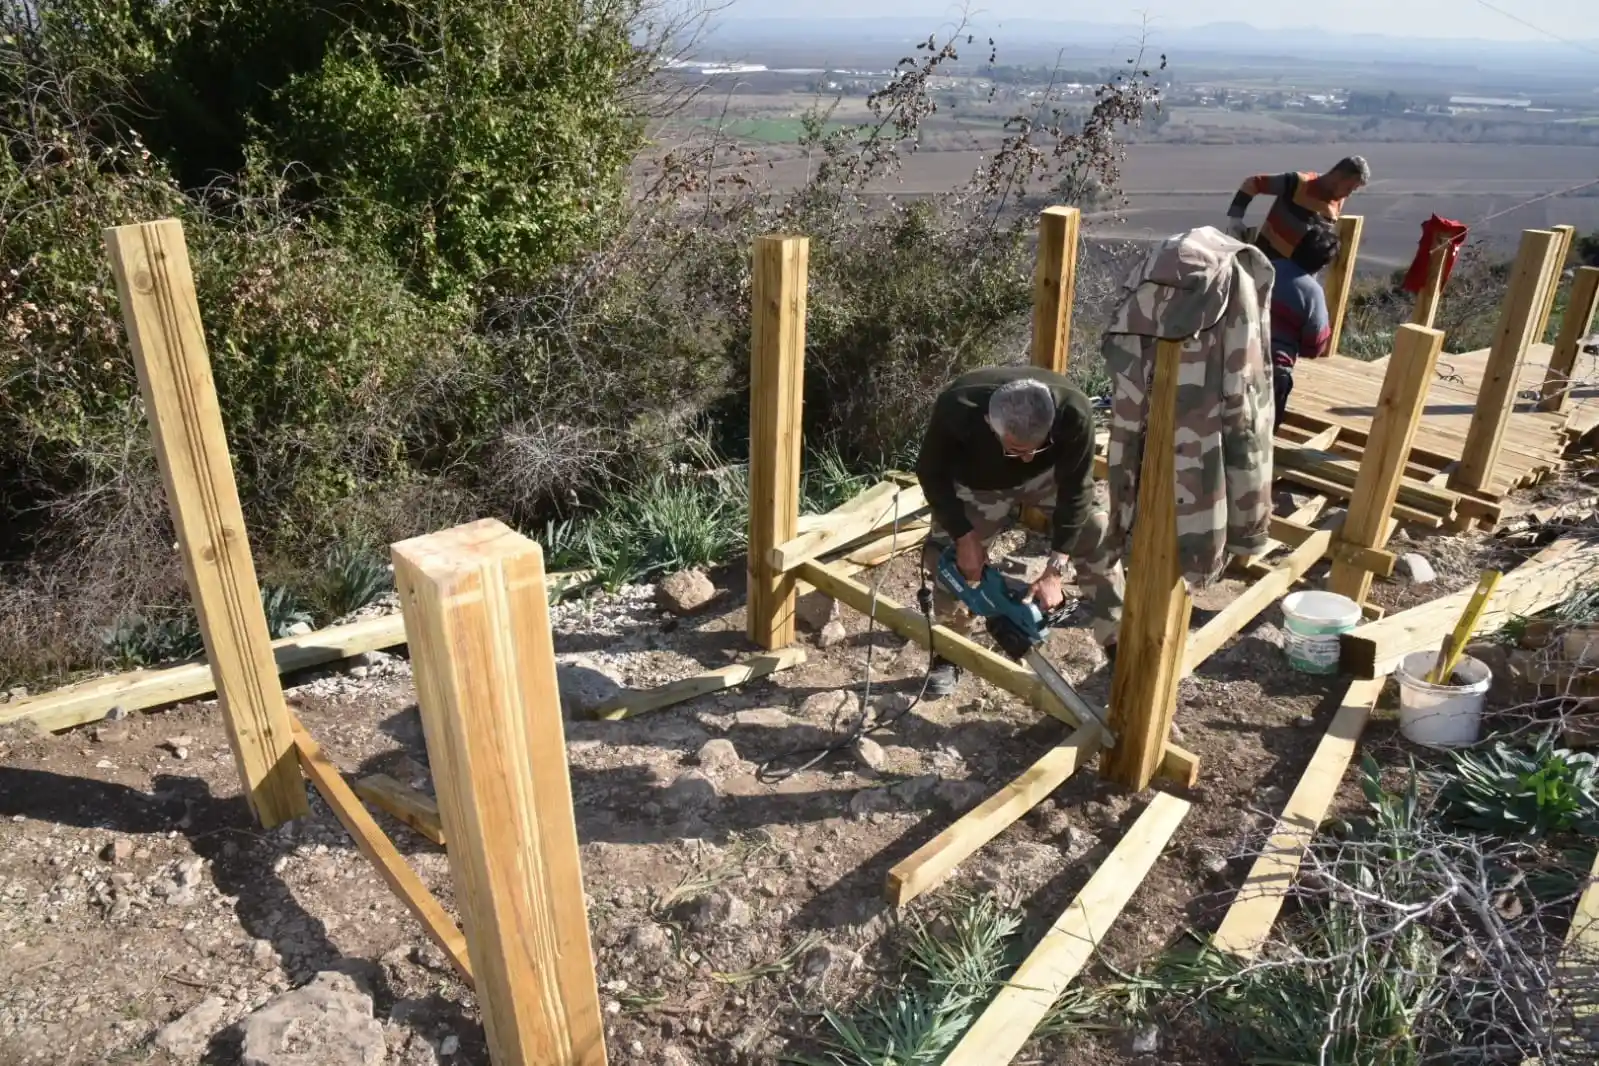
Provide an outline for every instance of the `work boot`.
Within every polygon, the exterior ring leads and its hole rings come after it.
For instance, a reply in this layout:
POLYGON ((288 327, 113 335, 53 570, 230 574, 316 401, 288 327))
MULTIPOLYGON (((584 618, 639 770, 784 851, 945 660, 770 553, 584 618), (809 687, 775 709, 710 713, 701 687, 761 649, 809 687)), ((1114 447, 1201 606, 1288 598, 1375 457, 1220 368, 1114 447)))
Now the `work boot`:
POLYGON ((1114 676, 1118 643, 1113 641, 1109 644, 1104 646, 1103 651, 1106 658, 1106 669, 1108 674, 1114 676))
POLYGON ((928 698, 936 699, 951 695, 960 681, 962 672, 960 667, 941 657, 936 657, 927 679, 925 694, 928 698))

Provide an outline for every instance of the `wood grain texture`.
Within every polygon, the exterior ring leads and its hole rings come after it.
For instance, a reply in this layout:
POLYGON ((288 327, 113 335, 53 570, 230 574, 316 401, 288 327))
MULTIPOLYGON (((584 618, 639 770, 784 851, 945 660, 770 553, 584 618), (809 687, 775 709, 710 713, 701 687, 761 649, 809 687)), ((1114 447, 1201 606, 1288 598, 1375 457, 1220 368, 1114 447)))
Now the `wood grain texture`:
POLYGON ((1561 412, 1565 410, 1577 362, 1580 342, 1588 335, 1596 311, 1599 307, 1599 267, 1584 266, 1577 271, 1555 344, 1542 388, 1539 409, 1548 412, 1561 412))
POLYGON ((1444 266, 1448 259, 1452 241, 1446 236, 1439 236, 1429 254, 1428 271, 1423 288, 1417 295, 1410 323, 1425 328, 1433 328, 1441 301, 1444 282, 1444 266))
POLYGON ((1559 235, 1549 230, 1526 230, 1523 235, 1483 379, 1475 403, 1459 465, 1448 484, 1478 490, 1490 484, 1514 406, 1515 388, 1530 345, 1536 340, 1535 327, 1545 297, 1551 260, 1559 248, 1559 235))
POLYGON ((1005 1066, 1016 1058, 1060 995, 1084 969, 1115 920, 1144 881, 1191 807, 1187 802, 1166 793, 1158 793, 1114 849, 944 1061, 942 1066, 1005 1066))
POLYGON ((1079 243, 1081 210, 1073 207, 1051 206, 1040 214, 1034 285, 1034 303, 1031 354, 1032 365, 1064 374, 1069 366, 1071 333, 1079 243))
POLYGON ((1351 682, 1340 706, 1290 798, 1264 851, 1258 856, 1222 922, 1213 941, 1215 948, 1243 957, 1253 958, 1265 943, 1302 862, 1303 856, 1333 801, 1373 707, 1380 696, 1386 679, 1351 682))
POLYGON ((394 544, 392 548, 430 763, 493 1063, 497 1066, 605 1066, 606 1053, 588 924, 540 546, 493 519, 394 544))
POLYGON ((804 663, 807 657, 806 649, 799 647, 787 647, 774 652, 753 656, 745 661, 641 691, 627 691, 597 706, 592 713, 596 719, 621 720, 674 705, 709 694, 726 690, 804 663))
POLYGON ((1561 224, 1550 227, 1557 235, 1558 245, 1550 261, 1550 272, 1545 284, 1545 294, 1543 303, 1533 328, 1533 343, 1543 342, 1547 339, 1551 318, 1563 277, 1565 266, 1570 256, 1571 249, 1576 236, 1576 227, 1568 224, 1561 224))
POLYGON ((1176 532, 1175 443, 1177 380, 1181 341, 1161 340, 1157 346, 1156 365, 1150 392, 1124 608, 1111 691, 1109 725, 1118 743, 1101 756, 1100 775, 1137 792, 1149 786, 1158 768, 1174 715, 1178 681, 1187 642, 1192 600, 1178 562, 1176 532))
POLYGON ((261 826, 271 827, 306 814, 309 808, 277 669, 231 463, 181 223, 171 219, 107 230, 105 237, 160 471, 231 747, 250 808, 261 826))
POLYGON ((1355 272, 1363 227, 1363 215, 1343 215, 1338 222, 1340 249, 1337 257, 1329 269, 1325 286, 1325 294, 1331 321, 1331 334, 1327 351, 1332 357, 1340 354, 1340 343, 1355 272))
MULTIPOLYGON (((1396 332, 1394 353, 1389 362, 1363 457, 1359 465, 1350 504, 1340 532, 1342 542, 1377 550, 1386 546, 1389 520, 1400 496, 1408 455, 1419 425, 1443 342, 1442 331, 1407 323, 1396 332)), ((1367 568, 1336 558, 1329 576, 1328 590, 1362 604, 1369 594, 1373 575, 1367 568)))
POLYGON ((361 851, 394 893, 421 924, 424 932, 441 950, 469 985, 475 982, 464 936, 365 809, 336 766, 326 757, 317 741, 296 721, 293 726, 295 741, 304 770, 361 851))
POLYGON ((795 636, 796 589, 793 574, 776 572, 768 558, 773 548, 796 537, 803 438, 801 420, 807 291, 808 241, 805 237, 759 237, 753 253, 750 441, 747 630, 750 641, 770 651, 791 644, 795 636))
POLYGON ((945 882, 958 865, 1044 800, 1098 752, 1101 733, 1096 724, 1091 723, 1080 728, 1030 766, 1026 771, 892 868, 887 875, 886 896, 891 904, 902 906, 945 882))
POLYGON ((883 483, 829 515, 829 521, 825 526, 799 535, 773 547, 769 553, 769 565, 779 574, 791 571, 801 563, 832 552, 885 527, 907 529, 924 516, 928 506, 921 487, 904 487, 883 483))
POLYGON ((443 847, 446 842, 437 803, 429 796, 400 782, 386 774, 371 774, 357 780, 352 787, 355 794, 364 801, 396 818, 435 844, 443 847))

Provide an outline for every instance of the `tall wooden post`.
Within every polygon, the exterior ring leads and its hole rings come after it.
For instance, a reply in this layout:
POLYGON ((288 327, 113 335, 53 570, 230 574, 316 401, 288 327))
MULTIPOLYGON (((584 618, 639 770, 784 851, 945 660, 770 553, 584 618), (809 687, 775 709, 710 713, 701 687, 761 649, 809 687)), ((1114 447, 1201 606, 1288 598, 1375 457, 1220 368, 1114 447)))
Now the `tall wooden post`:
POLYGON ((1175 434, 1178 371, 1182 340, 1160 340, 1149 398, 1124 610, 1112 683, 1109 726, 1118 739, 1114 747, 1102 755, 1100 773, 1106 778, 1135 790, 1146 789, 1159 767, 1175 711, 1177 686, 1184 659, 1192 601, 1178 562, 1176 535, 1175 434))
POLYGON ((1534 326, 1533 343, 1543 343, 1547 337, 1549 326, 1565 267, 1575 238, 1576 228, 1570 225, 1558 225, 1551 228, 1558 236, 1560 242, 1549 265, 1550 273, 1540 314, 1534 326))
POLYGON ((1533 339, 1550 272, 1550 259, 1558 252, 1559 236, 1549 229, 1524 231, 1495 337, 1489 356, 1459 464, 1451 476, 1448 486, 1458 491, 1488 489, 1514 401, 1521 364, 1533 339))
POLYGON ((1539 410, 1557 413, 1564 410, 1576 365, 1579 343, 1587 335, 1599 304, 1599 267, 1584 266, 1577 271, 1543 386, 1539 406, 1539 410))
POLYGON ((1080 210, 1074 207, 1053 206, 1044 210, 1040 216, 1035 277, 1031 362, 1035 366, 1065 374, 1069 364, 1071 331, 1080 230, 1080 210))
POLYGON ((587 918, 548 608, 541 547, 495 520, 484 520, 395 544, 391 548, 431 768, 491 1058, 495 1066, 604 1066, 607 1059, 587 918))
MULTIPOLYGON (((1399 491, 1411 447, 1424 410, 1428 392, 1445 335, 1440 331, 1414 324, 1402 325, 1396 333, 1394 350, 1387 367, 1340 538, 1344 542, 1367 548, 1385 548, 1390 526, 1389 519, 1399 491)), ((1328 589, 1362 604, 1369 593, 1372 580, 1370 571, 1337 555, 1332 567, 1328 589)))
POLYGON ((166 495, 229 740, 250 808, 260 824, 268 828, 306 814, 309 808, 236 487, 181 222, 169 219, 106 230, 105 238, 166 495))
POLYGON ((769 650, 786 646, 795 639, 796 582, 794 574, 777 572, 769 558, 772 549, 798 535, 799 485, 803 441, 802 406, 808 263, 808 238, 770 236, 757 239, 753 264, 749 494, 747 633, 752 642, 769 650))
POLYGON ((1429 256, 1428 273, 1423 289, 1418 293, 1410 324, 1432 329, 1441 301, 1444 279, 1444 267, 1448 260, 1452 244, 1447 236, 1439 236, 1429 256))
POLYGON ((1328 348, 1329 355, 1339 355, 1339 348, 1357 261, 1359 246, 1363 229, 1363 215, 1343 215, 1338 222, 1340 245, 1339 253, 1331 267, 1325 288, 1331 323, 1331 335, 1328 348))

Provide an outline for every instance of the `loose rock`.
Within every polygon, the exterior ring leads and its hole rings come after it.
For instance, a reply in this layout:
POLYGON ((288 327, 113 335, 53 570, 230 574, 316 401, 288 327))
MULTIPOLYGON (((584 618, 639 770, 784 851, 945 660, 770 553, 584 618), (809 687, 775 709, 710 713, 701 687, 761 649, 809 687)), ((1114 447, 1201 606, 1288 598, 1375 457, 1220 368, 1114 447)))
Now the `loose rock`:
POLYGON ((841 620, 835 619, 824 625, 818 634, 816 641, 817 647, 823 649, 829 649, 840 645, 847 639, 848 633, 841 620))
POLYGON ((1157 1052, 1159 1045, 1159 1032, 1157 1027, 1153 1025, 1145 1025, 1140 1028, 1135 1035, 1132 1044, 1132 1050, 1135 1054, 1144 1055, 1151 1055, 1157 1052))
POLYGON ((125 725, 101 726, 94 731, 94 738, 98 743, 107 744, 123 744, 131 738, 131 728, 125 725))
POLYGON ((837 600, 819 591, 813 591, 797 598, 796 605, 796 617, 799 625, 809 631, 816 632, 841 616, 841 607, 837 600))
POLYGON ((710 772, 724 772, 735 769, 740 766, 742 760, 732 741, 720 738, 707 741, 699 750, 696 756, 698 765, 710 772))
POLYGON ((558 655, 557 676, 561 701, 568 716, 585 715, 604 703, 619 695, 624 690, 620 679, 591 661, 582 661, 573 656, 563 660, 558 655))
POLYGON ((625 941, 627 949, 631 952, 648 968, 656 967, 666 962, 672 954, 672 942, 669 933, 660 925, 652 921, 645 921, 634 927, 625 941))
POLYGON ((1412 584, 1423 585, 1432 583, 1437 580, 1436 572, 1428 560, 1418 553, 1410 552, 1397 557, 1396 573, 1407 578, 1412 584))
POLYGON ((118 838, 106 846, 101 853, 101 858, 114 864, 124 863, 132 857, 134 849, 132 841, 124 838, 118 838))
POLYGON ((754 914, 749 904, 726 890, 719 890, 699 899, 694 905, 688 924, 697 932, 703 933, 723 929, 739 929, 748 927, 754 914))
POLYGON ((157 1031, 153 1039, 155 1046, 180 1059, 191 1060, 198 1058, 207 1048, 213 1036, 221 1026, 228 1009, 226 1001, 220 997, 212 996, 204 999, 186 1013, 157 1031))
POLYGON ((887 765, 887 756, 882 747, 875 741, 867 737, 860 737, 855 741, 854 750, 856 758, 865 766, 874 771, 881 771, 887 765))
POLYGON ((308 985, 276 997, 243 1022, 242 1066, 383 1066, 387 1056, 382 1027, 373 1017, 371 998, 346 974, 327 971, 318 974, 308 985))
POLYGON ((808 719, 828 721, 835 719, 849 720, 858 713, 859 702, 855 693, 843 690, 835 690, 814 693, 803 701, 799 709, 800 715, 808 719))
POLYGON ((816 946, 806 953, 801 960, 801 973, 812 982, 819 983, 827 981, 830 977, 847 975, 860 967, 862 960, 859 954, 847 948, 824 942, 816 946))
POLYGON ((665 790, 664 802, 678 812, 685 812, 709 806, 717 800, 720 794, 715 784, 699 769, 682 772, 665 790))
POLYGON ((937 797, 956 811, 962 811, 984 799, 989 793, 989 788, 981 783, 968 780, 945 780, 940 782, 936 790, 937 797))
POLYGON ((697 570, 685 570, 670 575, 661 582, 657 590, 657 604, 674 614, 687 615, 708 604, 716 595, 715 586, 704 572, 697 570))

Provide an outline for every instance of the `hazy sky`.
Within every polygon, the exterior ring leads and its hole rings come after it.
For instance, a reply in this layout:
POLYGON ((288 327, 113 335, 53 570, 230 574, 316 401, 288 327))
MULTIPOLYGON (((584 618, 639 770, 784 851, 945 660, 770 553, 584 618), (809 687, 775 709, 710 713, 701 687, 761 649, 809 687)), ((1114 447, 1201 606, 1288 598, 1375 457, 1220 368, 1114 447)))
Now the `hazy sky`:
MULTIPOLYGON (((1487 7, 1479 0, 1343 0, 1315 5, 1262 2, 1258 0, 973 0, 970 6, 978 21, 988 24, 1015 17, 1102 22, 1136 22, 1146 14, 1154 25, 1177 26, 1239 20, 1265 29, 1313 25, 1349 32, 1424 37, 1459 37, 1524 41, 1551 40, 1542 30, 1565 37, 1590 40, 1599 35, 1592 16, 1597 0, 1488 0, 1508 16, 1487 7)), ((807 16, 944 16, 958 11, 961 4, 938 0, 801 0, 791 5, 780 5, 771 0, 734 0, 732 17, 787 16, 803 10, 807 16)))

